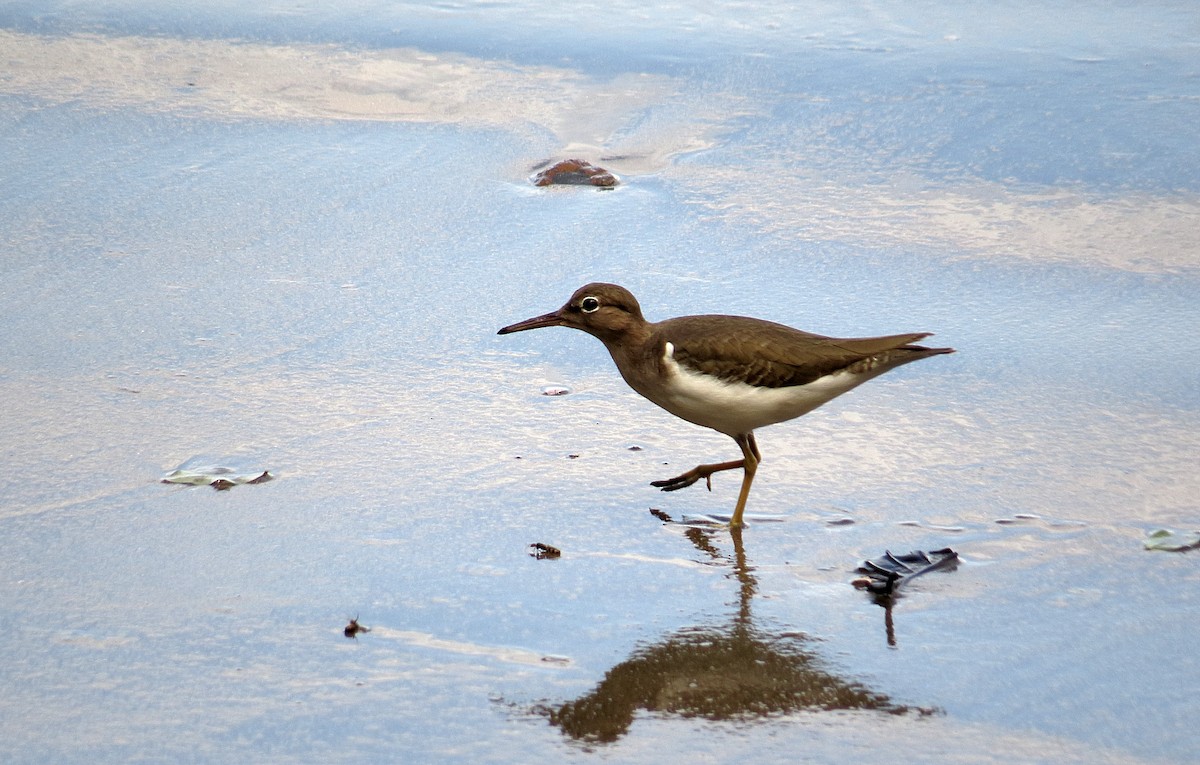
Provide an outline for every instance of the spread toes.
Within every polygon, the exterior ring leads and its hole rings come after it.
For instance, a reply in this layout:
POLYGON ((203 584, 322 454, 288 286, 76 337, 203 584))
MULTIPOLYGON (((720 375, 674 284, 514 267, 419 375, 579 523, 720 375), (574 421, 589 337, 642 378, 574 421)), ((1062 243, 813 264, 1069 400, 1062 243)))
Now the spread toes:
POLYGON ((651 482, 651 485, 661 489, 663 491, 673 491, 681 489, 691 485, 698 481, 702 477, 698 474, 687 473, 668 479, 651 482))

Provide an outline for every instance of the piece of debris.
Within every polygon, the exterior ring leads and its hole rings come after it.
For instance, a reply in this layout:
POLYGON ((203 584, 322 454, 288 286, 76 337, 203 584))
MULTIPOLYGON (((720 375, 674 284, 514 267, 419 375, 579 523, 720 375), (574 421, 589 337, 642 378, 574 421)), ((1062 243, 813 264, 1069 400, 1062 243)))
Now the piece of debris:
POLYGON ((348 638, 356 639, 358 634, 370 632, 370 628, 359 624, 357 616, 350 620, 349 623, 344 629, 344 635, 348 638))
POLYGON ((564 386, 546 386, 542 388, 541 394, 544 396, 552 396, 550 397, 564 396, 570 394, 570 389, 564 386))
POLYGON ((221 466, 203 466, 192 468, 179 468, 169 473, 161 479, 161 483, 192 485, 208 485, 218 490, 227 490, 237 485, 266 483, 274 478, 267 470, 246 472, 240 472, 232 468, 221 466))
POLYGON ((602 168, 580 159, 566 159, 558 162, 536 174, 531 180, 535 186, 562 185, 592 185, 604 188, 611 188, 616 186, 619 182, 616 176, 602 168))
POLYGON ((1016 524, 1034 522, 1042 520, 1040 515, 1029 513, 1016 513, 1010 518, 998 518, 993 521, 1001 525, 1012 525, 1016 524))
POLYGON ((536 559, 556 559, 561 557, 561 552, 558 548, 539 542, 530 545, 531 550, 530 555, 536 559))
POLYGON ((1145 549, 1175 552, 1182 552, 1194 549, 1200 549, 1200 531, 1180 532, 1168 529, 1158 529, 1149 533, 1147 538, 1144 542, 1145 549))
POLYGON ((914 551, 901 555, 896 555, 887 550, 882 557, 863 562, 856 571, 866 575, 853 581, 855 587, 866 590, 879 597, 892 597, 905 583, 918 576, 935 570, 952 570, 958 560, 958 554, 949 547, 928 552, 914 551))

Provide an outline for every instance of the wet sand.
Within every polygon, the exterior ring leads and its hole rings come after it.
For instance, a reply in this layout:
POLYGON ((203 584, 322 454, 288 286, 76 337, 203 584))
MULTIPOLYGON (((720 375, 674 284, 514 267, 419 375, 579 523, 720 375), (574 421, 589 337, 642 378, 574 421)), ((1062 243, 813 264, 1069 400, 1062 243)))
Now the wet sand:
MULTIPOLYGON (((609 57, 524 31, 505 54, 494 51, 507 13, 416 12, 411 39, 357 15, 321 38, 317 10, 276 27, 225 9, 233 33, 213 34, 207 14, 159 35, 137 14, 118 24, 101 5, 77 23, 1 17, 0 164, 5 177, 0 439, 6 465, 0 502, 0 622, 9 641, 0 665, 0 759, 10 762, 299 760, 460 762, 729 760, 841 762, 915 752, 934 762, 1185 762, 1195 759, 1197 554, 1144 550, 1152 529, 1200 529, 1200 403, 1195 370, 1199 321, 1197 124, 1174 20, 1132 9, 1143 31, 1117 34, 1099 17, 1080 22, 1106 42, 1078 47, 1044 31, 1011 37, 940 10, 923 20, 772 10, 762 27, 741 31, 730 21, 657 51, 644 40, 688 19, 612 20, 609 57), (626 389, 597 341, 565 330, 496 338, 496 328, 555 307, 576 287, 596 278, 628 285, 650 317, 737 312, 841 336, 924 330, 960 352, 889 373, 800 420, 760 431, 763 454, 743 535, 682 521, 732 509, 738 477, 665 495, 647 485, 700 463, 736 458, 730 439, 675 420, 626 389), (956 569, 920 577, 888 611, 851 584, 863 559, 949 545, 961 555, 956 569), (528 179, 540 161, 578 154, 619 174, 617 189, 533 188, 528 179), (182 464, 271 472, 274 480, 219 490, 159 482, 182 464), (349 619, 371 629, 348 639, 349 619), (530 555, 539 541, 562 555, 530 555)), ((548 30, 563 20, 542 9, 529 22, 548 30)))

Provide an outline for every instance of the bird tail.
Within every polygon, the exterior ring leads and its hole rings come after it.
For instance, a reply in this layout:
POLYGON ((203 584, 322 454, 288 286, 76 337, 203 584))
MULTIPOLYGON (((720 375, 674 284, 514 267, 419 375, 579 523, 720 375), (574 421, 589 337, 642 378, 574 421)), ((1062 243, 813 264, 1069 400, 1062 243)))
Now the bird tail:
POLYGON ((912 344, 906 344, 864 358, 848 367, 849 371, 859 374, 869 375, 868 379, 906 364, 932 356, 956 352, 954 348, 933 348, 912 344))

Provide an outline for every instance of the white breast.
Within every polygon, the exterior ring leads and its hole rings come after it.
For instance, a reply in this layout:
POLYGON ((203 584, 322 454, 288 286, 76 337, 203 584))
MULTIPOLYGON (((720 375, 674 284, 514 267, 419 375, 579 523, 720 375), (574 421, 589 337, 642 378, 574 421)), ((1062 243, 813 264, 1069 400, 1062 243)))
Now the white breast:
POLYGON ((674 346, 668 342, 665 346, 663 360, 667 378, 665 386, 655 391, 638 390, 647 398, 678 417, 732 436, 748 433, 757 428, 799 417, 858 385, 866 378, 846 372, 837 372, 804 385, 775 388, 759 387, 737 382, 728 382, 684 368, 674 359, 674 346))

